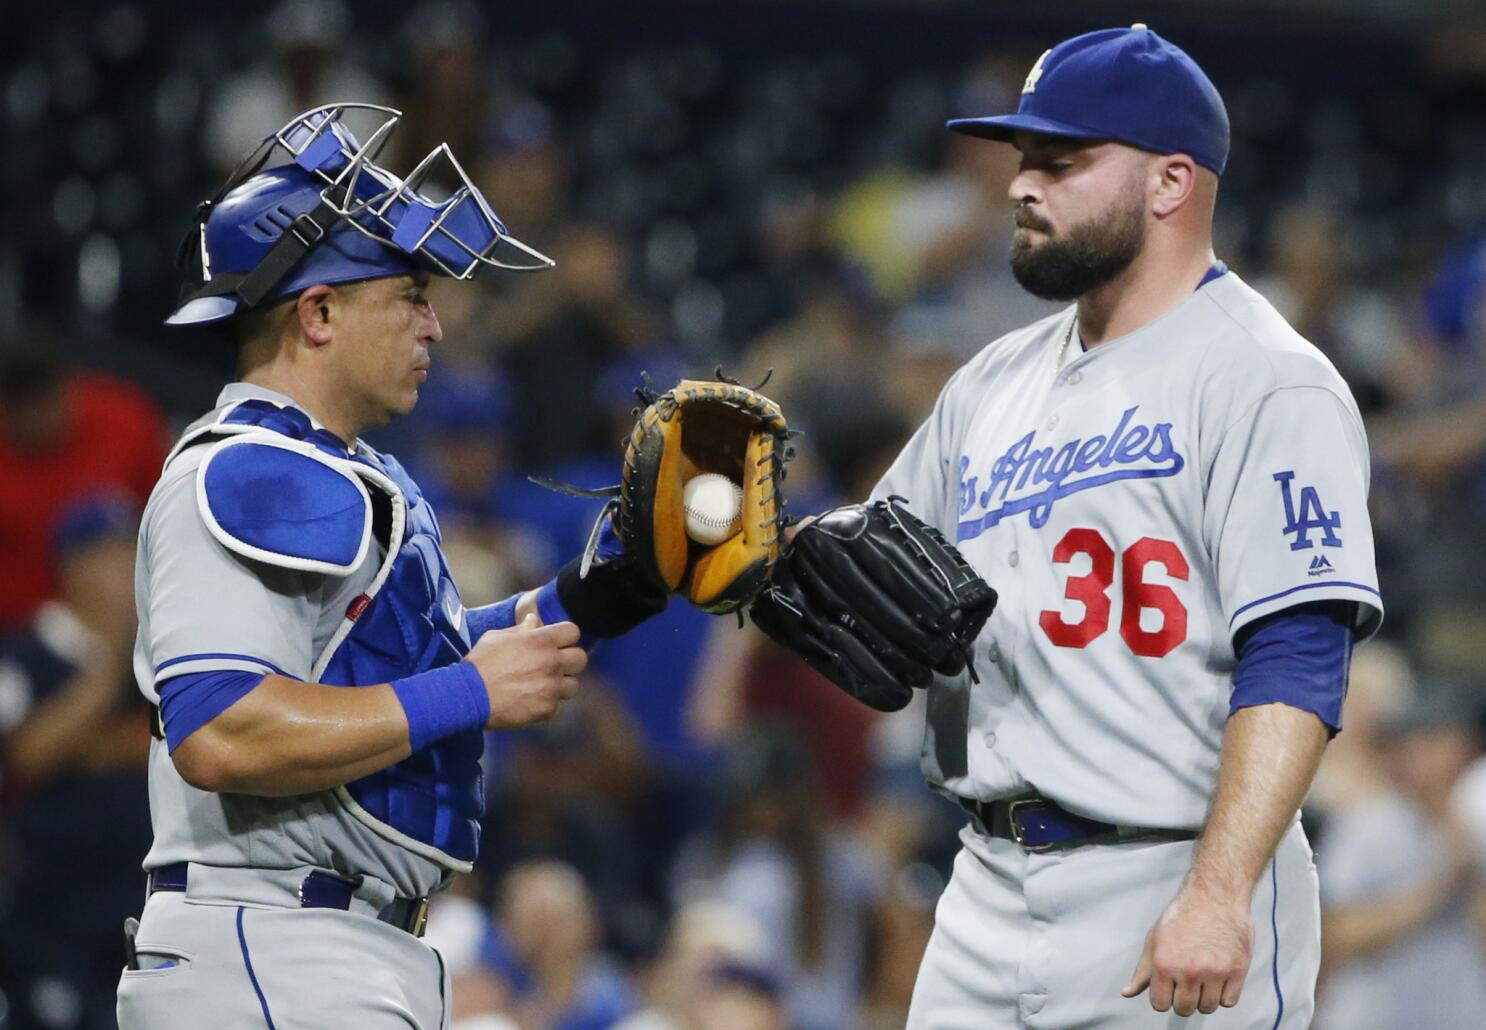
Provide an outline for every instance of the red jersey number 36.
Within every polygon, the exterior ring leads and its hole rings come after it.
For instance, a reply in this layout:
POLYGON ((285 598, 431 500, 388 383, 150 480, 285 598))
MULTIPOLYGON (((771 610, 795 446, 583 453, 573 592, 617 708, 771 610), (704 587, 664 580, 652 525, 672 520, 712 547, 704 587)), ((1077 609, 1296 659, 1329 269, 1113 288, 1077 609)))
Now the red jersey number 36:
MULTIPOLYGON (((1189 565, 1173 541, 1143 536, 1120 555, 1122 590, 1119 633, 1134 654, 1157 659, 1167 654, 1186 639, 1188 612, 1174 591, 1164 584, 1146 582, 1144 578, 1148 565, 1160 564, 1171 578, 1185 581, 1189 575, 1189 565), (1153 609, 1161 613, 1160 629, 1148 630, 1141 627, 1141 610, 1153 609)), ((1058 647, 1083 648, 1108 630, 1113 607, 1108 591, 1114 580, 1116 551, 1096 529, 1076 528, 1069 530, 1053 549, 1053 563, 1065 565, 1081 554, 1089 556, 1091 564, 1088 574, 1068 577, 1065 598, 1083 603, 1084 612, 1076 621, 1069 622, 1058 609, 1042 610, 1039 621, 1048 638, 1058 647)))

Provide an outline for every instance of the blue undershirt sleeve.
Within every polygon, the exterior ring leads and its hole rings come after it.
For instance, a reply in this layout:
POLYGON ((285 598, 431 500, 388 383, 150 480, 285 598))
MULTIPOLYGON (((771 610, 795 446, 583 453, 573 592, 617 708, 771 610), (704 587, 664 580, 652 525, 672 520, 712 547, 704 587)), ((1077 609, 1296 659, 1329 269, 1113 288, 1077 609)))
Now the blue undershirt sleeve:
POLYGON ((492 630, 507 629, 515 625, 515 611, 522 594, 518 593, 500 602, 466 611, 467 626, 472 644, 484 633, 492 630))
POLYGON ((161 712, 168 748, 171 753, 194 732, 248 693, 266 678, 265 674, 238 670, 225 670, 188 673, 173 677, 160 685, 161 712))
POLYGON ((1334 600, 1293 606, 1254 621, 1242 629, 1234 642, 1238 660, 1230 702, 1230 715, 1241 708, 1278 702, 1315 714, 1334 734, 1340 731, 1354 639, 1354 602, 1334 600))

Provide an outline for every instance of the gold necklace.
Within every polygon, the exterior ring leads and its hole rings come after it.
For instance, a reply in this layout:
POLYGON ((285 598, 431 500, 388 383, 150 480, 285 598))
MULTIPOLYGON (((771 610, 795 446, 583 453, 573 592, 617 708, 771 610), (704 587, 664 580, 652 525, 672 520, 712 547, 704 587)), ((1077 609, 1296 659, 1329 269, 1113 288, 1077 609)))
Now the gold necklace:
POLYGON ((1058 351, 1055 362, 1055 375, 1060 372, 1064 362, 1065 356, 1070 344, 1072 336, 1076 327, 1077 321, 1076 317, 1072 320, 1058 351))

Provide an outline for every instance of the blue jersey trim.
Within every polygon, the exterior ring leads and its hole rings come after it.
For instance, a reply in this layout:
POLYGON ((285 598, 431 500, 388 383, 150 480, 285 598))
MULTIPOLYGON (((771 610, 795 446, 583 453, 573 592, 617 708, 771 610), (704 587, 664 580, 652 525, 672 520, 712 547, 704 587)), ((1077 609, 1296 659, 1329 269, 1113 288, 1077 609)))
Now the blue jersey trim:
POLYGON ((264 666, 276 674, 288 677, 287 673, 272 663, 258 657, 232 653, 199 653, 170 659, 157 665, 154 670, 157 674, 169 667, 189 661, 218 659, 244 661, 255 663, 264 666))
POLYGON ((265 674, 238 670, 218 670, 182 674, 166 682, 159 691, 160 707, 168 749, 172 753, 192 734, 250 692, 266 678, 265 674))
POLYGON ((1236 633, 1237 665, 1232 677, 1230 714, 1242 708, 1279 702, 1315 714, 1335 735, 1341 728, 1350 655, 1355 639, 1355 600, 1327 600, 1291 606, 1255 619, 1236 633))
POLYGON ((1380 590, 1366 585, 1348 581, 1327 581, 1322 582, 1302 584, 1247 603, 1238 608, 1230 620, 1230 628, 1242 613, 1254 607, 1295 593, 1304 590, 1322 588, 1347 587, 1357 589, 1381 598, 1380 590))
POLYGON ((1196 288, 1199 290, 1210 282, 1219 278, 1226 274, 1230 270, 1224 261, 1219 260, 1209 268, 1196 288))
POLYGON ((1284 1011, 1284 1000, 1279 975, 1279 939, 1277 921, 1278 889, 1277 884, 1277 859, 1271 859, 1272 896, 1271 917, 1273 940, 1272 965, 1272 978, 1277 1001, 1277 1012, 1273 1030, 1278 1030, 1282 1022, 1284 1011))
POLYGON ((236 928, 245 967, 259 1002, 268 1030, 275 1030, 275 1025, 271 1015, 268 1003, 259 983, 253 968, 245 938, 243 922, 244 914, 244 906, 239 906, 237 910, 236 928))

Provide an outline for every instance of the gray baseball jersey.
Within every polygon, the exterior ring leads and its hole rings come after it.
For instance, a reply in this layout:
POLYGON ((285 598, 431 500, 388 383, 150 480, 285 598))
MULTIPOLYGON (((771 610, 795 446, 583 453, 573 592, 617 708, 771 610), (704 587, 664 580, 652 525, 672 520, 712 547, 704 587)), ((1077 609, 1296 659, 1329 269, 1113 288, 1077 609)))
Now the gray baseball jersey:
POLYGON ((974 647, 979 680, 939 678, 931 687, 922 765, 930 781, 951 794, 991 800, 1034 790, 1081 814, 1122 825, 1199 828, 1215 784, 1235 665, 1234 633, 1256 618, 1308 600, 1357 601, 1359 636, 1371 635, 1382 618, 1367 509, 1368 453, 1362 424, 1350 391, 1326 358, 1290 328, 1264 299, 1230 272, 1209 281, 1176 308, 1136 332, 1083 353, 1077 339, 1073 307, 995 341, 951 378, 932 412, 875 489, 874 496, 902 495, 921 518, 939 527, 1000 594, 1000 604, 974 647))
MULTIPOLYGON (((134 658, 136 675, 143 694, 157 704, 159 686, 171 677, 191 672, 234 669, 316 680, 314 665, 345 621, 348 604, 364 593, 385 559, 385 548, 374 537, 362 560, 345 576, 275 567, 246 559, 227 548, 211 534, 198 505, 198 468, 208 447, 196 446, 173 451, 143 514, 136 569, 136 598, 140 623, 134 658)), ((151 869, 178 862, 266 869, 323 869, 369 877, 362 892, 384 899, 426 895, 447 881, 450 866, 377 834, 331 791, 286 797, 261 797, 200 791, 184 781, 176 770, 163 740, 153 743, 150 761, 150 801, 155 838, 144 867, 151 869)), ((253 397, 289 406, 291 399, 259 387, 235 382, 224 389, 217 402, 224 407, 253 397)), ((215 420, 220 407, 189 427, 185 435, 215 420)))

